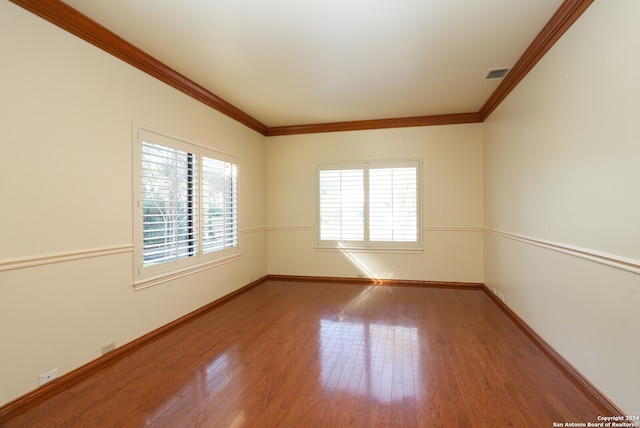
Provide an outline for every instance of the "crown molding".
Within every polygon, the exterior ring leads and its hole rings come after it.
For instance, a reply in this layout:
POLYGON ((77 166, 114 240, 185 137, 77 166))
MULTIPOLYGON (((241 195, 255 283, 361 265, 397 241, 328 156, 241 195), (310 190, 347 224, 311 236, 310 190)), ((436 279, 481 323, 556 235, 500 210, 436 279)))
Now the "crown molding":
POLYGON ((9 0, 14 3, 154 77, 265 136, 273 136, 393 128, 474 123, 480 123, 487 119, 490 115, 555 43, 595 0, 565 0, 556 12, 513 67, 501 83, 478 112, 395 118, 270 127, 211 92, 84 15, 59 0, 9 0))
POLYGON ((482 121, 486 120, 490 115, 539 61, 551 48, 593 2, 595 0, 565 0, 552 17, 526 50, 478 112, 482 121))
POLYGON ((81 13, 59 0, 9 0, 14 3, 103 50, 146 73, 154 77, 256 131, 262 135, 266 135, 267 127, 256 119, 211 92, 135 46, 81 13))
POLYGON ((458 114, 452 114, 412 117, 366 120, 339 122, 302 125, 272 127, 268 129, 267 136, 277 136, 298 134, 321 133, 347 131, 377 129, 442 125, 472 123, 481 123, 481 118, 479 113, 460 113, 458 114))

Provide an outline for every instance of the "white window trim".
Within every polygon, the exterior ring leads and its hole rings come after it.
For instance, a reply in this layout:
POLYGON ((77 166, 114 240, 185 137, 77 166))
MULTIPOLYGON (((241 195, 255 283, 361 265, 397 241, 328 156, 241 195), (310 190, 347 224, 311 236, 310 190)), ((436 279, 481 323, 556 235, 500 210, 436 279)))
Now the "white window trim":
MULTIPOLYGON (((190 152, 197 156, 198 174, 202 169, 202 160, 203 156, 235 164, 239 170, 239 162, 238 158, 230 154, 196 143, 172 136, 139 124, 134 123, 132 128, 133 134, 132 140, 133 158, 133 208, 134 276, 133 285, 136 290, 148 287, 198 272, 236 260, 240 255, 239 236, 240 238, 239 219, 236 220, 236 234, 237 246, 203 254, 203 241, 200 227, 198 233, 198 250, 195 256, 145 267, 143 262, 142 225, 141 167, 142 157, 141 145, 143 140, 190 152)), ((239 205, 238 197, 239 177, 236 182, 236 204, 239 205)), ((202 180, 198 180, 198 196, 202 193, 202 180)), ((198 202, 198 217, 202 218, 202 204, 198 202)))
MULTIPOLYGON (((315 214, 315 251, 329 251, 369 253, 415 253, 424 251, 423 244, 422 195, 422 159, 417 158, 410 159, 376 160, 333 162, 316 163, 315 180, 315 201, 316 205, 315 214), (369 241, 368 213, 365 214, 365 241, 359 241, 320 240, 320 170, 328 170, 355 169, 365 167, 369 169, 379 167, 405 167, 411 164, 417 167, 416 173, 417 211, 417 240, 409 242, 391 242, 369 241)), ((368 187, 368 178, 365 178, 365 210, 368 211, 369 194, 368 187)))
POLYGON ((240 251, 238 253, 220 258, 215 260, 170 272, 167 272, 157 276, 147 277, 134 281, 133 285, 135 290, 139 290, 151 287, 184 277, 229 263, 239 259, 241 255, 240 251))

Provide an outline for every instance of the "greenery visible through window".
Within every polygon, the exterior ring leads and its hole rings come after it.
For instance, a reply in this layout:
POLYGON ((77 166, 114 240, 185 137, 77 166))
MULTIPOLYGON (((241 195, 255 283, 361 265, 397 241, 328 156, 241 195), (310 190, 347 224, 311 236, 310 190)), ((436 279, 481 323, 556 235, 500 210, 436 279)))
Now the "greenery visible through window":
POLYGON ((143 250, 144 266, 176 260, 197 254, 196 224, 197 200, 197 166, 194 162, 194 154, 156 144, 142 141, 142 152, 143 250))
POLYGON ((137 190, 136 240, 137 268, 139 277, 165 272, 206 261, 215 256, 238 252, 237 221, 237 163, 230 156, 217 153, 211 150, 142 129, 137 129, 139 161, 136 186, 137 190))

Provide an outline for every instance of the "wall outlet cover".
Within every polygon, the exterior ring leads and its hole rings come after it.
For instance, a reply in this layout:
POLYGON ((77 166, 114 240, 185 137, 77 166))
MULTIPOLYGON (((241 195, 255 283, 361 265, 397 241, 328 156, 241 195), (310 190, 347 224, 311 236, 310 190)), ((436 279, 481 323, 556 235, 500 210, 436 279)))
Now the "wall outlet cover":
POLYGON ((102 349, 102 355, 104 355, 115 350, 115 342, 112 342, 108 344, 103 346, 102 345, 101 351, 102 349))
POLYGON ((58 377, 58 368, 56 368, 42 374, 38 377, 38 385, 40 386, 45 384, 58 377))

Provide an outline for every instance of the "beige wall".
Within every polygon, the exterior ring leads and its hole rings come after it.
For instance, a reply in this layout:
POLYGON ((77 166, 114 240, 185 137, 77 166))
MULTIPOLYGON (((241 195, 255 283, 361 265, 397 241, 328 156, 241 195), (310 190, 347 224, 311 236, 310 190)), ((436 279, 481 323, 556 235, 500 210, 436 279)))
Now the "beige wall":
POLYGON ((411 128, 265 138, 10 3, 0 1, 0 54, 2 61, 0 88, 0 198, 0 405, 36 388, 38 375, 57 366, 62 375, 99 356, 101 345, 114 341, 120 346, 268 273, 279 274, 359 277, 363 267, 380 278, 483 282, 503 292, 507 304, 626 412, 639 415, 636 385, 640 385, 640 280, 640 229, 638 100, 640 96, 640 32, 637 25, 640 3, 626 0, 596 2, 484 124, 411 128), (204 272, 139 291, 132 290, 132 153, 131 126, 135 122, 239 156, 241 259, 204 272), (344 253, 315 250, 316 162, 422 157, 423 161, 423 252, 412 254, 344 253))
POLYGON ((267 139, 268 226, 269 273, 276 274, 354 277, 363 275, 384 278, 482 282, 482 124, 424 127, 273 137, 267 139), (422 200, 423 204, 424 251, 415 254, 375 253, 327 251, 315 250, 316 234, 316 163, 327 162, 421 158, 423 162, 422 200))
POLYGON ((640 72, 640 3, 626 0, 609 0, 593 4, 484 124, 485 227, 491 230, 485 238, 485 283, 503 292, 507 304, 610 398, 629 414, 640 414, 640 363, 640 219, 640 130, 639 126, 640 72))
POLYGON ((265 138, 245 127, 5 0, 0 3, 0 54, 1 58, 0 101, 0 342, 0 405, 36 388, 39 374, 57 367, 62 375, 100 356, 101 346, 113 341, 119 346, 182 316, 266 274, 266 235, 265 138), (133 291, 132 170, 132 126, 135 122, 236 155, 239 159, 240 259, 204 272, 139 291, 133 291))

